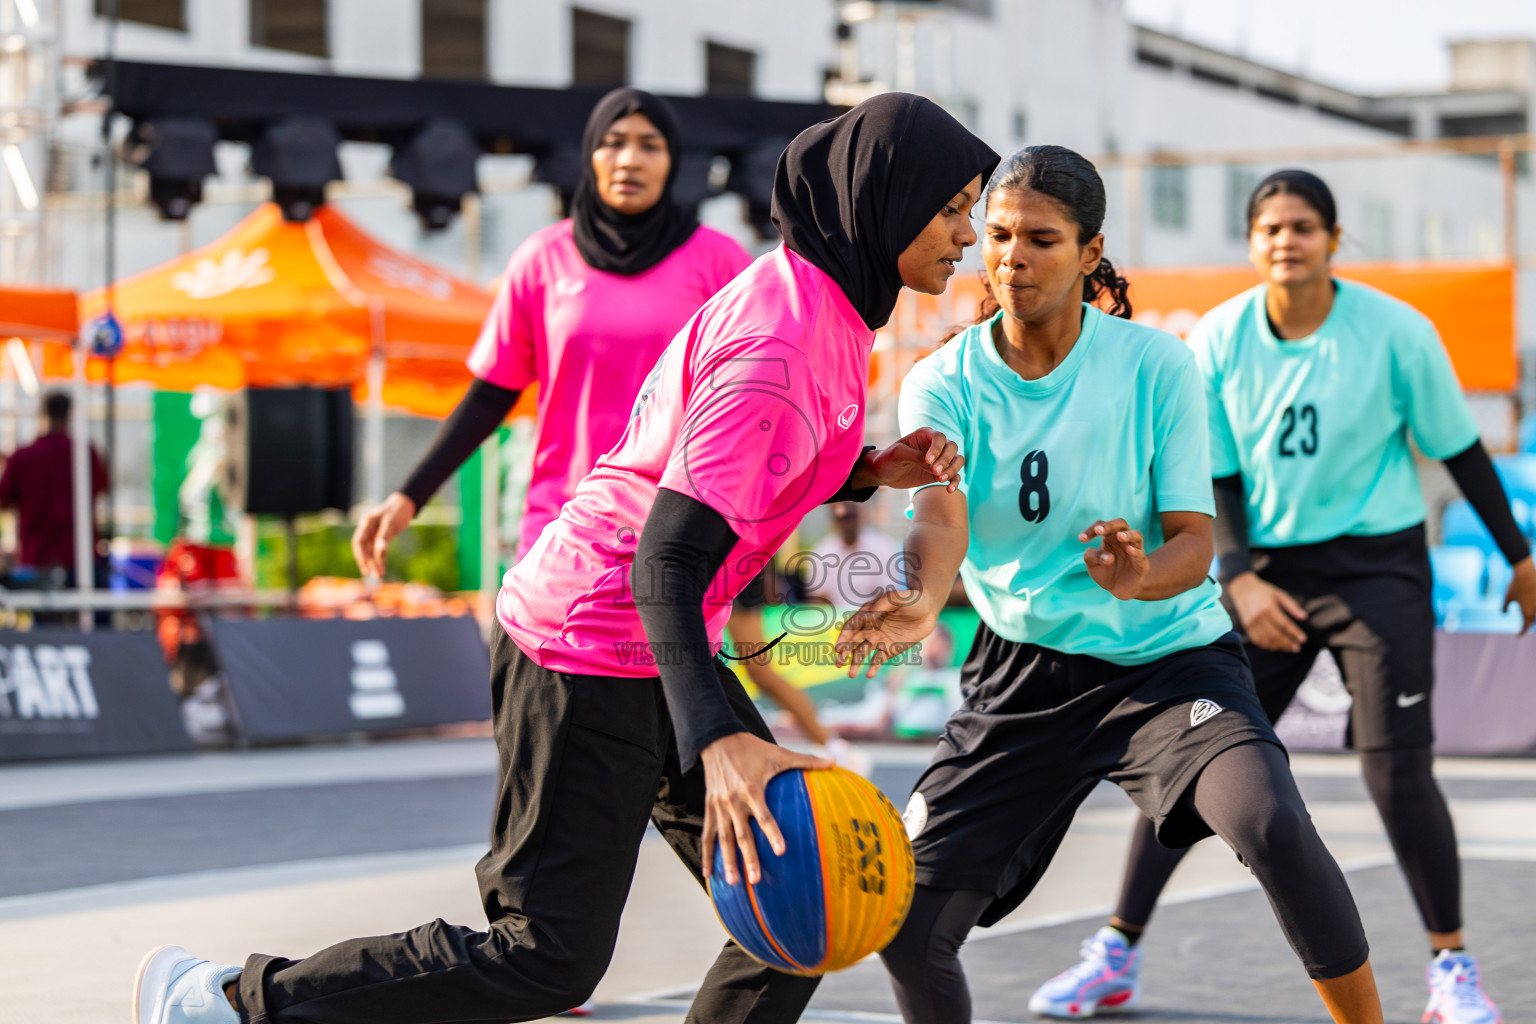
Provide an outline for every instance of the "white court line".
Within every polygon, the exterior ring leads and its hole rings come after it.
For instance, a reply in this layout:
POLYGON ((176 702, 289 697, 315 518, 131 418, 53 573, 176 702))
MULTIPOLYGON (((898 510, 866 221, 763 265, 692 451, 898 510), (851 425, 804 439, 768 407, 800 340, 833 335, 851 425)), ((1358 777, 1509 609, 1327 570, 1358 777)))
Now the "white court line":
POLYGON ((486 843, 419 850, 325 858, 184 873, 0 898, 0 920, 45 916, 129 905, 175 901, 223 895, 248 890, 309 884, 317 882, 426 869, 461 863, 468 869, 487 851, 486 843))
MULTIPOLYGON (((1536 757, 1467 757, 1441 755, 1434 759, 1434 773, 1437 778, 1450 779, 1521 781, 1536 780, 1536 757)), ((1297 777, 1360 777, 1360 770, 1357 756, 1349 753, 1332 754, 1292 754, 1290 760, 1292 771, 1297 777)))
MULTIPOLYGON (((1104 918, 1114 912, 1114 906, 1106 904, 972 929, 966 940, 967 945, 982 941, 1085 920, 1104 918)), ((1195 888, 1164 896, 1159 901, 1159 906, 1196 902, 1260 889, 1257 880, 1244 881, 1195 888)), ((697 989, 696 985, 676 986, 628 995, 619 1004, 642 1003, 668 1005, 680 997, 692 995, 697 989)), ((897 1015, 857 1012, 827 1011, 807 1010, 806 1017, 815 1012, 829 1020, 845 1020, 850 1022, 901 1020, 897 1015)), ((1389 855, 1355 858, 1340 864, 1345 873, 1395 864, 1395 858, 1389 855)), ((859 963, 876 959, 877 955, 872 954, 859 963)), ((985 1024, 979 1020, 972 1024, 985 1024)))
MULTIPOLYGON (((182 873, 0 898, 0 920, 95 910, 108 907, 197 898, 248 890, 306 884, 319 881, 426 869, 458 863, 473 864, 486 850, 485 844, 466 844, 447 847, 323 858, 182 873)), ((1114 907, 1103 905, 997 925, 972 932, 971 942, 1107 915, 1114 907)), ((1458 849, 1461 860, 1536 862, 1536 845, 1523 841, 1479 840, 1463 841, 1458 849)), ((1189 889, 1163 897, 1163 904, 1186 903, 1259 889, 1256 880, 1189 889)), ((1350 872, 1393 864, 1396 859, 1386 854, 1341 861, 1341 869, 1350 872)), ((679 993, 675 987, 633 994, 625 1001, 644 1002, 679 993)))
POLYGON ((495 775, 498 755, 490 738, 391 741, 350 747, 316 747, 206 752, 192 754, 86 760, 63 763, 27 763, 0 766, 0 811, 77 803, 373 782, 495 775))
MULTIPOLYGON (((77 803, 373 782, 493 775, 498 763, 493 739, 486 737, 380 741, 366 744, 228 751, 0 765, 0 811, 77 803)), ((1464 758, 1437 758, 1436 776, 1447 779, 1536 780, 1536 759, 1464 758)), ((1297 754, 1292 757, 1292 771, 1299 777, 1351 778, 1359 776, 1358 758, 1350 754, 1297 754)), ((921 767, 931 759, 933 744, 862 743, 880 768, 921 767)), ((789 741, 790 749, 810 749, 803 742, 789 741)))
MULTIPOLYGON (((1111 903, 995 925, 988 928, 974 928, 966 939, 967 944, 1088 920, 1107 918, 1116 909, 1111 903)), ((1251 880, 1194 888, 1163 896, 1158 906, 1184 904, 1260 890, 1259 882, 1251 880)), ((1463 860, 1536 861, 1536 846, 1499 847, 1473 842, 1459 851, 1463 860)), ((635 993, 623 998, 617 1005, 636 1003, 687 1007, 688 1003, 676 1001, 697 992, 697 984, 635 993)), ((898 1015, 857 1012, 810 1010, 804 1016, 856 1024, 861 1021, 880 1022, 902 1020, 898 1015)), ((1354 858, 1340 862, 1341 870, 1348 873, 1394 865, 1397 860, 1390 854, 1354 858)), ((977 1020, 972 1024, 994 1024, 977 1020)), ((874 954, 860 963, 877 958, 874 954)))
MULTIPOLYGON (((884 1024, 903 1021, 901 1015, 868 1011, 848 1011, 820 1009, 809 1007, 803 1011, 800 1020, 816 1020, 849 1024, 884 1024)), ((619 1002, 597 1004, 605 1009, 623 1008, 637 1004, 646 1009, 655 1008, 685 1013, 691 1006, 690 1002, 673 998, 644 1000, 631 997, 619 1002)), ((976 1017, 970 1024, 1009 1024, 976 1017)), ((667 990, 673 995, 686 995, 691 993, 675 990, 667 990)))

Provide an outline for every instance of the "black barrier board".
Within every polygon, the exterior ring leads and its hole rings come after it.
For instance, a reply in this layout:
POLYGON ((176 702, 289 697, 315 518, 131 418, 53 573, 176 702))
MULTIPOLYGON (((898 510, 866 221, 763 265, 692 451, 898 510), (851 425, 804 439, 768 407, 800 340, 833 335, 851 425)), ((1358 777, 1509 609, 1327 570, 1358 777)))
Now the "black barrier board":
POLYGON ((0 761, 183 751, 193 749, 179 712, 160 647, 152 635, 141 633, 86 633, 41 628, 30 632, 0 631, 0 761))
POLYGON ((365 731, 387 731, 490 718, 489 655, 473 618, 449 618, 350 620, 211 620, 212 641, 236 709, 236 726, 246 741, 262 742, 365 731))

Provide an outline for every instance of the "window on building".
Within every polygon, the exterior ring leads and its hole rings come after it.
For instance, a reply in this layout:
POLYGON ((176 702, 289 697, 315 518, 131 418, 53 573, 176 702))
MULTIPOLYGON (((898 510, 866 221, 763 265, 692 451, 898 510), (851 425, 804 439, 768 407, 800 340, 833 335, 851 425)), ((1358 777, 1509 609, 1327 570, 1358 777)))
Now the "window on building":
POLYGON ((1235 240, 1245 240, 1250 232, 1247 213, 1248 200, 1259 180, 1257 173, 1250 168, 1238 166, 1227 166, 1226 171, 1226 221, 1228 238, 1235 240))
POLYGON ((1360 236, 1365 258, 1385 259, 1394 257, 1393 210, 1386 201, 1367 199, 1361 205, 1360 236))
POLYGON ((1159 165, 1151 168, 1151 209, 1153 222, 1160 226, 1183 229, 1187 226, 1188 216, 1187 186, 1188 168, 1182 165, 1159 165))
POLYGON ((253 45, 324 57, 329 56, 328 33, 328 5, 326 0, 250 0, 250 40, 253 45))
MULTIPOLYGON (((185 0, 117 0, 117 14, 120 20, 184 31, 186 27, 185 0)), ((111 14, 111 0, 95 0, 96 15, 107 16, 111 14)))
POLYGON ((486 32, 487 0, 421 0, 421 74, 425 77, 482 79, 486 76, 486 32))
POLYGON ((753 51, 706 41, 706 93, 722 95, 751 96, 754 90, 756 53, 753 51))
POLYGON ((1449 219, 1442 210, 1425 210, 1421 215, 1421 240, 1420 251, 1423 258, 1432 260, 1445 258, 1450 255, 1451 243, 1451 229, 1449 219))
POLYGON ((572 7, 572 84, 577 86, 612 87, 628 84, 629 79, 629 63, 630 21, 572 7))

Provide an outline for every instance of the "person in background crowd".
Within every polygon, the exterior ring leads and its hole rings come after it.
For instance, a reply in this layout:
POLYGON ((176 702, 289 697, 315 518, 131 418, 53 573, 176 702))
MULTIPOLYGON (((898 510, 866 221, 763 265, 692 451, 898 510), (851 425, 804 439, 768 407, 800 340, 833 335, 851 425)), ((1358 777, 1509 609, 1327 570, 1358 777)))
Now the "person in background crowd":
POLYGON ((862 521, 862 511, 856 502, 839 502, 830 506, 832 529, 812 550, 811 582, 808 586, 808 596, 826 601, 842 612, 855 610, 885 589, 905 589, 905 576, 901 563, 902 548, 899 542, 862 521))
MULTIPOLYGON (((73 400, 63 392, 51 392, 43 400, 39 437, 10 455, 0 476, 0 508, 13 510, 17 517, 18 551, 12 576, 35 576, 41 585, 75 587, 75 529, 72 442, 69 426, 73 400)), ((90 470, 94 520, 94 499, 106 491, 107 477, 104 463, 93 445, 90 450, 90 470)), ((99 537, 93 536, 92 549, 95 553, 99 537)))
MULTIPOLYGON (((1250 257, 1263 282, 1208 312, 1189 337, 1206 390, 1216 506, 1215 543, 1223 583, 1267 717, 1278 720, 1324 648, 1332 653, 1353 699, 1347 742, 1360 754, 1362 771, 1426 928, 1431 955, 1426 1023, 1499 1024, 1499 1011, 1481 988, 1477 960, 1464 949, 1456 837, 1451 816, 1433 774, 1434 614, 1424 506, 1409 444, 1410 435, 1427 457, 1442 460, 1514 569, 1505 603, 1518 605, 1526 630, 1536 618, 1536 569, 1437 332, 1418 311, 1374 289, 1331 275, 1340 234, 1333 194, 1320 177, 1295 169, 1275 172, 1258 185, 1249 200, 1250 257)), ((1061 996, 1089 976, 1128 992, 1139 988, 1140 938, 1167 881, 1187 850, 1159 844, 1150 821, 1137 822, 1119 904, 1106 927, 1084 944, 1085 960, 1041 988, 1033 1002, 1060 1016, 1090 1016, 1092 1006, 1061 996)))
MULTIPOLYGON (((782 574, 771 560, 757 576, 735 599, 727 626, 732 643, 733 665, 740 668, 757 688, 787 712, 799 728, 825 755, 844 767, 868 777, 873 769, 873 760, 866 751, 849 743, 821 722, 814 700, 782 675, 775 667, 772 646, 764 631, 762 615, 767 606, 802 602, 804 595, 794 592, 801 588, 798 579, 782 574)), ((845 504, 857 508, 856 503, 835 503, 834 508, 845 504)))
POLYGON ((584 168, 571 203, 570 217, 532 235, 513 253, 492 309, 469 360, 474 381, 404 485, 360 521, 353 538, 353 551, 362 570, 382 577, 388 548, 442 484, 503 422, 526 387, 538 385, 538 420, 532 471, 519 537, 518 556, 524 556, 599 457, 617 445, 645 376, 692 314, 751 261, 739 243, 701 224, 672 195, 682 154, 681 131, 670 103, 642 90, 621 87, 605 95, 592 110, 583 135, 584 168))

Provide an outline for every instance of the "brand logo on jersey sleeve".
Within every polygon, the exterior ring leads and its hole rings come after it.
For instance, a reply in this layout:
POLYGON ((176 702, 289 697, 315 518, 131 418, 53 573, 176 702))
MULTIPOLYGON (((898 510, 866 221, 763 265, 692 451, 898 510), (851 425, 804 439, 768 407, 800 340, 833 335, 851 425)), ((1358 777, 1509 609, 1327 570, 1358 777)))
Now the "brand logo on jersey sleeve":
POLYGON ((846 407, 839 415, 837 421, 840 428, 845 429, 851 425, 857 415, 859 408, 856 402, 846 407))
POLYGON ((1190 714, 1190 724, 1192 728, 1200 725, 1224 710, 1220 705, 1208 699, 1200 699, 1193 703, 1190 714))

